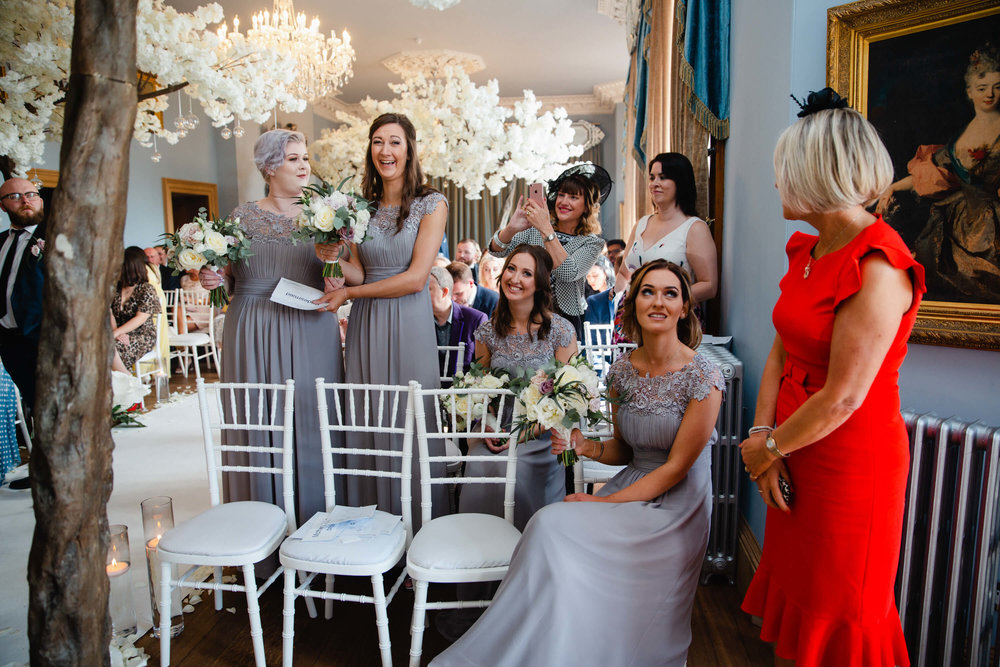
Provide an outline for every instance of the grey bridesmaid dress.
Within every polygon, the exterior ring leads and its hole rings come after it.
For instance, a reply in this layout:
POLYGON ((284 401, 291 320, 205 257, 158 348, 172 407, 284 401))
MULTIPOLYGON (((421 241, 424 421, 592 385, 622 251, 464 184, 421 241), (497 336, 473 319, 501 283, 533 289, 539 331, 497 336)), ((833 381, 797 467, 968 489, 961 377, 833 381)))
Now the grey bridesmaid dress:
MULTIPOLYGON (((358 298, 352 302, 345 342, 345 375, 348 382, 405 385, 414 379, 425 389, 441 388, 436 349, 437 342, 428 287, 414 293, 394 298, 358 298)), ((398 206, 381 206, 370 220, 368 231, 370 239, 357 246, 365 272, 365 284, 372 283, 400 274, 409 267, 421 220, 447 199, 439 193, 434 192, 414 200, 401 230, 397 233, 398 206)), ((352 505, 378 504, 379 510, 401 514, 399 483, 391 478, 347 478, 347 502, 352 505)), ((373 434, 348 434, 347 447, 402 450, 402 437, 373 434)), ((412 475, 413 518, 414 530, 420 527, 420 494, 417 444, 414 440, 412 475)), ((447 509, 447 492, 443 485, 436 485, 432 497, 433 515, 437 516, 447 509)), ((371 466, 370 457, 354 455, 347 457, 347 467, 371 466)), ((443 442, 432 440, 432 455, 443 455, 443 442)), ((376 462, 377 469, 389 469, 390 459, 380 456, 376 462)), ((427 401, 425 408, 430 419, 431 402, 427 401)), ((405 411, 400 409, 399 420, 401 425, 405 411)))
MULTIPOLYGON (((290 234, 297 228, 294 217, 282 216, 262 209, 253 201, 237 207, 232 213, 250 239, 252 256, 232 265, 234 289, 225 320, 220 380, 225 382, 282 383, 290 378, 295 381, 294 420, 295 454, 295 498, 299 524, 325 508, 322 462, 315 384, 316 377, 323 377, 329 382, 342 382, 343 368, 337 313, 298 310, 269 301, 272 291, 282 277, 319 289, 323 289, 322 266, 311 243, 293 244, 290 234)), ((259 474, 227 473, 222 477, 226 500, 255 500, 282 505, 281 478, 259 474)), ((252 454, 254 465, 280 465, 280 458, 264 454, 252 454)), ((264 442, 272 446, 281 447, 280 435, 272 439, 266 434, 253 434, 253 444, 264 442)), ((226 443, 246 442, 244 434, 230 433, 225 438, 226 443)), ((246 460, 246 455, 226 453, 226 461, 246 460)))
MULTIPOLYGON (((511 567, 490 607, 464 637, 430 663, 435 666, 472 665, 508 666, 645 665, 684 666, 691 637, 690 621, 699 574, 708 539, 711 508, 710 447, 718 437, 715 433, 684 479, 651 502, 603 503, 558 503, 543 508, 531 519, 513 556, 511 567), (585 625, 575 623, 588 608, 596 612, 585 625)), ((627 354, 613 364, 609 376, 623 398, 617 415, 621 436, 633 449, 634 459, 597 494, 606 496, 634 483, 666 461, 689 401, 704 399, 713 388, 724 389, 724 381, 718 367, 699 354, 680 371, 652 378, 639 376, 627 354)))
MULTIPOLYGON (((539 438, 518 445, 514 513, 514 526, 522 531, 533 514, 546 505, 561 501, 565 495, 565 470, 551 451, 550 436, 546 434, 539 438)), ((570 345, 575 337, 574 325, 557 314, 553 314, 550 332, 546 338, 541 340, 527 334, 514 334, 503 337, 497 336, 491 319, 482 324, 475 332, 475 341, 489 348, 491 368, 513 373, 520 368, 532 373, 553 359, 556 349, 570 345)), ((458 511, 491 514, 503 517, 503 487, 499 485, 469 484, 462 487, 458 511)), ((467 477, 503 476, 506 456, 496 462, 468 461, 464 473, 467 477)), ((489 455, 493 453, 480 439, 470 443, 469 455, 489 455)))

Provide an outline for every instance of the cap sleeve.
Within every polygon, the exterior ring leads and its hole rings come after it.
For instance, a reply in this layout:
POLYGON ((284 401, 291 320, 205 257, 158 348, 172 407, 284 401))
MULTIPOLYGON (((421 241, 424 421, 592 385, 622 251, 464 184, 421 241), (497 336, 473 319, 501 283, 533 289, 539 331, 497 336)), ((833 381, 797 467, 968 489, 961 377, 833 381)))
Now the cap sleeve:
POLYGON ((718 365, 700 354, 696 354, 691 365, 691 377, 688 386, 689 393, 688 400, 694 399, 699 401, 703 400, 715 389, 725 392, 725 380, 721 370, 718 365))
POLYGON ((138 311, 154 315, 160 313, 160 303, 154 287, 150 283, 146 282, 141 284, 136 288, 139 292, 137 303, 137 309, 138 311))
POLYGON ((483 344, 492 351, 494 349, 496 337, 492 321, 488 319, 475 329, 474 336, 475 342, 483 344))
POLYGON ((439 203, 444 202, 447 209, 448 205, 447 199, 442 193, 436 192, 432 192, 417 199, 415 204, 421 218, 433 212, 437 207, 439 203))
POLYGON ((550 338, 554 349, 566 347, 572 343, 575 339, 575 330, 573 326, 569 321, 557 314, 553 314, 551 323, 550 338))
POLYGON ((870 237, 852 247, 850 256, 844 263, 837 282, 837 288, 834 298, 834 308, 839 307, 841 303, 859 291, 862 283, 861 264, 863 259, 873 253, 881 253, 894 268, 908 271, 912 282, 914 295, 923 294, 926 290, 924 279, 924 268, 915 260, 897 232, 880 219, 870 227, 871 231, 870 237))
POLYGON ((621 396, 626 395, 626 382, 632 368, 630 360, 631 350, 626 350, 618 359, 612 363, 607 372, 607 384, 621 396))

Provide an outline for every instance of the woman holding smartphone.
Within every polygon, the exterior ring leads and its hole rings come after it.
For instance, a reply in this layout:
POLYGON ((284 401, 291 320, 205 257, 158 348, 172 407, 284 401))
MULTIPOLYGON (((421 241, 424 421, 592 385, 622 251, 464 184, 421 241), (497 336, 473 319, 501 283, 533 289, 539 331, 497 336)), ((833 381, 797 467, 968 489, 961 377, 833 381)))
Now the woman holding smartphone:
POLYGON ((583 315, 586 309, 585 290, 587 274, 602 251, 604 242, 598 235, 600 228, 598 216, 600 206, 610 193, 612 181, 606 170, 594 164, 583 164, 568 169, 549 184, 547 204, 536 194, 534 185, 529 199, 519 198, 517 207, 508 224, 493 235, 489 244, 490 253, 498 257, 506 257, 517 245, 526 244, 544 247, 553 261, 552 275, 555 306, 555 311, 573 324, 578 340, 583 340, 583 315))

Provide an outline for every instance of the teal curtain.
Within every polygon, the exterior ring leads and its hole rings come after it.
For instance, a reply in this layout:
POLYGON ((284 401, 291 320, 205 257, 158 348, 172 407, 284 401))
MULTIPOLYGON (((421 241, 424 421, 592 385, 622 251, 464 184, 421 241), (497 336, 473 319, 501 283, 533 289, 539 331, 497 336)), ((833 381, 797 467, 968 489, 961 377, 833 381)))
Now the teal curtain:
POLYGON ((677 0, 676 14, 678 31, 677 45, 681 58, 679 70, 682 79, 689 89, 688 105, 697 120, 718 140, 726 139, 729 134, 729 84, 730 0, 677 0))
MULTIPOLYGON (((645 135, 646 117, 646 103, 649 73, 649 34, 651 30, 651 0, 644 0, 642 9, 637 26, 634 47, 636 54, 634 97, 632 100, 635 122, 632 135, 632 146, 634 155, 639 164, 646 165, 645 135)), ((632 81, 627 81, 626 90, 632 90, 629 85, 632 81)), ((629 76, 630 80, 633 72, 630 68, 629 76)))

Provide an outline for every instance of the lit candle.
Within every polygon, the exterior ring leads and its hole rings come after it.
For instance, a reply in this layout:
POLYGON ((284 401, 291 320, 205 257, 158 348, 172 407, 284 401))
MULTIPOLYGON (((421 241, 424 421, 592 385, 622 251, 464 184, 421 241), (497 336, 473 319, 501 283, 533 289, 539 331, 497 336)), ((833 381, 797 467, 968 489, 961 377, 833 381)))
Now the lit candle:
POLYGON ((157 534, 157 536, 147 542, 147 548, 155 550, 156 549, 161 536, 157 534))
POLYGON ((106 570, 109 577, 117 577, 126 573, 130 568, 130 564, 124 561, 120 562, 112 558, 112 562, 106 566, 106 570))

